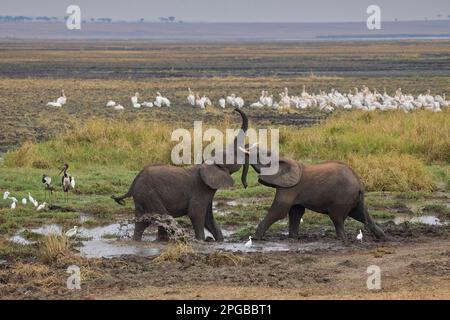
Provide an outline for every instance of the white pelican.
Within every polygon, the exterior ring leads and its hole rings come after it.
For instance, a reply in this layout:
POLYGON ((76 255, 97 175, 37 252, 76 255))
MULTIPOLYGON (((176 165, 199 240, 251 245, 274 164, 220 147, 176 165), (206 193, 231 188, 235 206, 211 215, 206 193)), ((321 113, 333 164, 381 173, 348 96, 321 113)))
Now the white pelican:
POLYGON ((219 105, 221 108, 225 108, 226 104, 226 102, 225 97, 224 99, 223 97, 219 99, 219 105))
POLYGON ((153 103, 151 102, 147 102, 145 101, 140 105, 144 107, 149 107, 149 108, 153 107, 153 103))
POLYGON ((142 105, 138 103, 138 100, 139 94, 137 91, 134 96, 131 97, 132 106, 135 108, 140 108, 141 106, 142 105))
POLYGON ((189 92, 187 99, 188 103, 192 106, 195 106, 195 102, 196 98, 194 94, 191 90, 192 89, 188 88, 188 92, 189 92))
POLYGON ((60 97, 53 101, 47 103, 47 106, 60 107, 61 107, 65 104, 67 99, 64 93, 64 91, 63 89, 61 93, 62 95, 60 97))
POLYGON ((106 103, 106 107, 114 107, 116 104, 116 102, 111 100, 110 100, 106 103))

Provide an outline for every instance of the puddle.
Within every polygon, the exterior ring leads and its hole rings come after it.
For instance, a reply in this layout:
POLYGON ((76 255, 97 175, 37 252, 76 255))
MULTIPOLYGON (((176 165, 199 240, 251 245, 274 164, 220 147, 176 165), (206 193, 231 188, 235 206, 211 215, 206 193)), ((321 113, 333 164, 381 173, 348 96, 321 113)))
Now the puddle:
MULTIPOLYGON (((165 247, 167 243, 156 242, 156 228, 150 228, 144 233, 142 242, 135 242, 131 240, 134 230, 134 223, 127 221, 101 226, 89 228, 80 226, 78 236, 82 241, 82 246, 77 248, 80 255, 89 258, 110 258, 125 255, 133 255, 146 257, 158 255, 165 247)), ((317 250, 338 250, 344 248, 340 242, 313 242, 305 243, 289 241, 261 241, 253 241, 253 245, 249 247, 245 247, 245 241, 238 242, 224 242, 220 243, 214 242, 195 243, 194 246, 197 251, 201 253, 210 253, 216 250, 234 252, 284 252, 288 251, 297 252, 311 252, 317 250)), ((395 224, 400 224, 406 222, 419 223, 438 226, 448 224, 448 221, 441 220, 435 216, 431 215, 414 216, 402 215, 397 215, 393 220, 395 224)), ((42 235, 61 234, 65 231, 60 225, 55 224, 51 224, 35 228, 28 229, 28 231, 42 235)), ((24 245, 29 245, 35 243, 22 237, 21 234, 26 229, 22 229, 15 235, 8 240, 24 245)), ((225 239, 230 239, 234 231, 231 230, 221 229, 225 239)), ((80 221, 94 220, 88 215, 80 215, 80 221)), ((205 235, 213 238, 209 232, 205 229, 205 235)))
POLYGON ((399 224, 406 222, 415 223, 419 223, 427 225, 433 225, 437 226, 446 225, 448 224, 448 221, 444 221, 440 219, 433 215, 424 215, 420 216, 411 217, 407 216, 398 216, 393 219, 394 223, 398 225, 399 224))
POLYGON ((309 252, 317 250, 322 250, 339 249, 344 247, 340 243, 334 242, 333 243, 319 242, 300 243, 298 242, 282 242, 284 241, 270 242, 265 241, 259 242, 253 241, 252 246, 248 247, 245 246, 245 242, 239 243, 218 243, 213 244, 209 250, 209 252, 215 251, 213 249, 235 252, 285 252, 289 251, 294 252, 309 252))
POLYGON ((111 240, 93 240, 89 241, 84 241, 83 246, 78 248, 80 255, 89 258, 110 258, 119 256, 124 255, 133 255, 145 257, 150 256, 158 255, 163 248, 163 244, 155 244, 150 242, 134 243, 130 243, 128 244, 123 242, 111 240))
POLYGON ((24 245, 30 245, 36 242, 28 240, 23 237, 19 235, 16 235, 11 237, 10 236, 9 241, 19 244, 24 245))

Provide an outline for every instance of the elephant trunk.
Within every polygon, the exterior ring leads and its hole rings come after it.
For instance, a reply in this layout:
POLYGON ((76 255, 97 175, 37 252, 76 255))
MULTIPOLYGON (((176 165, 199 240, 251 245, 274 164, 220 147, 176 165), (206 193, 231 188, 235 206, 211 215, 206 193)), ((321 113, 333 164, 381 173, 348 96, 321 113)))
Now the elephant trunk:
POLYGON ((241 177, 241 181, 244 188, 247 188, 248 184, 247 183, 247 178, 249 167, 249 157, 246 153, 245 158, 245 162, 243 166, 243 169, 241 177))
MULTIPOLYGON (((248 128, 248 118, 246 114, 241 110, 237 108, 233 110, 237 112, 242 116, 242 121, 241 130, 234 140, 234 154, 235 162, 237 165, 237 151, 239 147, 244 147, 245 143, 245 133, 247 132, 248 128), (241 145, 238 145, 238 138, 243 135, 241 145)), ((244 165, 243 172, 242 171, 241 181, 243 185, 246 189, 247 183, 246 179, 248 172, 248 166, 244 165)), ((248 160, 246 158, 245 163, 248 163, 248 160)))

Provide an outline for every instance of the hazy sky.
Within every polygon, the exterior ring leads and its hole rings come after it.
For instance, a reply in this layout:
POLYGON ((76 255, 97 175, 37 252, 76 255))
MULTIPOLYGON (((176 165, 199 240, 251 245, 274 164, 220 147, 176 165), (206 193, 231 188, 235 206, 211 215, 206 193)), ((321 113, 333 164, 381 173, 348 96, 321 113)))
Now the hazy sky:
POLYGON ((64 17, 67 6, 71 4, 76 4, 80 6, 83 20, 93 17, 107 17, 117 20, 136 20, 143 17, 146 21, 155 21, 161 16, 176 16, 177 20, 190 21, 221 22, 302 22, 365 21, 367 16, 366 9, 371 3, 381 6, 382 20, 411 20, 436 19, 438 14, 447 19, 450 14, 450 0, 311 0, 307 1, 297 0, 124 0, 118 1, 114 0, 0 0, 0 15, 20 15, 37 16, 42 15, 64 17))

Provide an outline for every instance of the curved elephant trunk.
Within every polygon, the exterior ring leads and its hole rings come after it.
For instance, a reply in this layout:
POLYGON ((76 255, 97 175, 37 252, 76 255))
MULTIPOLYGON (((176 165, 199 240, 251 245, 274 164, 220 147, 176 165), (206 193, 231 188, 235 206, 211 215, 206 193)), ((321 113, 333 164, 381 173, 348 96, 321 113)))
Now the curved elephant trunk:
MULTIPOLYGON (((241 128, 242 132, 241 132, 235 137, 234 141, 234 145, 235 161, 237 158, 237 151, 238 147, 244 147, 245 142, 243 146, 238 146, 238 139, 239 135, 243 133, 245 135, 248 129, 248 118, 246 114, 242 111, 236 108, 233 110, 237 112, 241 115, 242 119, 242 123, 241 128)), ((248 172, 248 165, 247 168, 244 164, 243 173, 242 171, 241 181, 245 189, 246 187, 247 189, 247 183, 246 179, 248 172)), ((249 161, 245 160, 246 164, 249 161)))
POLYGON ((246 114, 242 111, 241 110, 236 108, 236 109, 233 110, 237 112, 241 115, 242 119, 242 121, 241 130, 245 133, 248 129, 248 118, 246 114))

